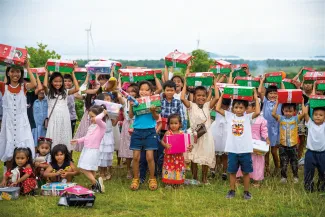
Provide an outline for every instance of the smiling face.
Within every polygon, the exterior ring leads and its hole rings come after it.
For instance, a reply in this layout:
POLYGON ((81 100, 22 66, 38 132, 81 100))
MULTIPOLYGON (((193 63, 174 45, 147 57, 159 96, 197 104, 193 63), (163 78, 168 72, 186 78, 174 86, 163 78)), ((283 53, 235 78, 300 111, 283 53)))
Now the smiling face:
POLYGON ((295 113, 295 109, 292 107, 284 107, 282 111, 283 111, 283 115, 287 118, 291 118, 294 114, 295 113))
POLYGON ((11 82, 18 83, 20 81, 22 74, 21 76, 21 71, 20 69, 11 67, 8 73, 8 75, 10 79, 11 82))
POLYGON ((268 100, 272 101, 276 101, 276 100, 278 96, 278 95, 276 91, 273 91, 269 92, 267 96, 268 100))
POLYGON ((21 151, 17 153, 16 152, 15 161, 17 165, 17 166, 21 167, 25 166, 28 160, 28 158, 24 152, 21 151))
POLYGON ((182 80, 178 77, 174 77, 172 81, 176 84, 176 92, 179 93, 182 89, 184 85, 183 86, 182 80))
POLYGON ((45 142, 41 144, 40 144, 37 149, 38 149, 39 152, 41 156, 45 156, 50 152, 50 148, 51 149, 49 144, 45 142))
POLYGON ((55 89, 58 90, 62 87, 63 83, 63 82, 62 78, 58 76, 59 77, 55 77, 52 81, 52 84, 55 89))
POLYGON ((135 88, 133 87, 128 87, 126 91, 127 93, 131 95, 131 96, 135 98, 137 94, 135 91, 135 88))
POLYGON ((194 96, 194 100, 197 105, 204 105, 205 101, 206 103, 207 96, 207 92, 204 90, 196 90, 194 96))
POLYGON ((65 90, 66 89, 71 89, 72 88, 72 84, 73 84, 71 79, 64 79, 65 90))
POLYGON ((65 157, 65 155, 60 151, 55 154, 55 159, 57 162, 57 164, 61 164, 60 165, 64 163, 65 157))
POLYGON ((96 115, 96 114, 90 111, 88 114, 89 115, 89 119, 90 119, 92 124, 96 124, 96 119, 95 121, 96 115))
POLYGON ((139 93, 140 97, 151 96, 152 91, 151 90, 148 84, 144 83, 146 84, 142 84, 140 87, 139 93))

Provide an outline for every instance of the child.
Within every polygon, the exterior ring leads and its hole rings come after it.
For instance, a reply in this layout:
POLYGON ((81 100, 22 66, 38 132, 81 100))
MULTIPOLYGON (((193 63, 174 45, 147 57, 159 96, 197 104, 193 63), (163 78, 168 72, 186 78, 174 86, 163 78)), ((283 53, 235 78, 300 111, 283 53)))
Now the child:
POLYGON ((33 162, 32 156, 32 152, 30 148, 15 148, 13 156, 13 165, 12 169, 8 168, 8 170, 3 178, 1 185, 3 187, 7 186, 14 187, 18 187, 22 188, 20 190, 21 194, 26 195, 26 194, 35 195, 36 181, 35 175, 32 168, 33 162))
MULTIPOLYGON (((67 96, 67 99, 70 116, 71 126, 72 134, 72 138, 74 133, 77 119, 78 119, 75 108, 75 98, 73 94, 71 94, 67 96)), ((72 89, 73 85, 73 79, 71 75, 72 74, 65 74, 64 77, 64 83, 65 89, 69 90, 72 89)))
POLYGON ((46 137, 53 139, 52 149, 58 144, 66 144, 69 151, 71 151, 71 146, 70 142, 72 138, 70 115, 67 100, 67 96, 79 92, 79 85, 74 73, 74 70, 72 73, 74 88, 69 90, 66 89, 64 85, 64 79, 60 72, 53 72, 48 83, 48 72, 45 66, 46 74, 45 72, 44 85, 45 91, 48 96, 48 113, 49 117, 48 122, 46 137))
MULTIPOLYGON (((111 168, 113 159, 114 147, 114 141, 115 141, 113 133, 113 126, 117 126, 117 120, 109 119, 111 118, 106 118, 106 130, 102 140, 100 144, 99 151, 100 153, 99 158, 99 162, 98 164, 100 172, 100 178, 101 176, 103 180, 110 180, 111 178, 111 168)), ((110 93, 103 93, 104 99, 104 100, 108 102, 112 102, 112 98, 117 96, 114 96, 110 93)))
MULTIPOLYGON (((151 113, 140 115, 135 115, 133 112, 133 102, 130 102, 129 116, 131 119, 135 116, 134 125, 134 130, 132 134, 131 139, 130 149, 133 150, 133 177, 134 177, 130 186, 131 190, 138 190, 139 186, 139 165, 141 150, 146 150, 146 156, 149 167, 150 174, 149 185, 150 190, 156 190, 158 187, 154 172, 155 170, 154 151, 158 149, 158 140, 156 130, 155 131, 156 122, 159 118, 159 115, 156 110, 155 105, 150 108, 151 113)), ((151 83, 147 81, 143 81, 139 83, 139 93, 140 97, 147 97, 152 95, 153 91, 153 87, 151 83)))
MULTIPOLYGON (((221 162, 223 171, 222 176, 222 180, 227 180, 227 166, 228 156, 225 150, 227 135, 226 121, 225 117, 221 115, 218 113, 216 113, 215 121, 211 124, 210 130, 214 139, 215 151, 216 159, 216 163, 215 167, 212 171, 212 177, 214 177, 217 168, 218 162, 221 162)), ((231 103, 231 99, 222 99, 222 103, 221 108, 224 110, 228 111, 229 108, 231 103)))
POLYGON ((35 144, 35 146, 37 146, 37 142, 39 137, 45 137, 46 135, 46 129, 44 126, 44 121, 48 116, 48 103, 46 98, 45 97, 45 92, 43 89, 38 92, 38 99, 34 102, 33 109, 34 118, 36 126, 36 128, 32 130, 35 144))
MULTIPOLYGON (((265 157, 266 156, 257 153, 253 153, 252 156, 253 171, 254 172, 250 173, 250 178, 254 180, 253 186, 255 187, 259 187, 261 185, 258 183, 264 179, 265 157)), ((261 140, 263 139, 268 144, 270 143, 268 137, 267 125, 267 121, 261 116, 263 115, 259 115, 258 117, 252 120, 252 126, 251 124, 252 134, 252 138, 256 140, 261 140)), ((256 106, 255 102, 250 102, 247 107, 246 114, 248 114, 252 113, 256 111, 256 106)), ((242 173, 240 169, 237 173, 237 177, 241 177, 242 173)))
MULTIPOLYGON (((134 119, 131 119, 128 114, 129 112, 130 106, 130 102, 125 98, 123 98, 124 102, 123 104, 124 120, 122 126, 122 128, 120 140, 119 157, 121 158, 125 158, 126 159, 127 173, 127 179, 132 179, 131 164, 132 159, 133 157, 133 153, 131 149, 130 151, 130 142, 131 136, 129 132, 130 126, 134 124, 133 123, 134 119)), ((135 84, 131 84, 129 85, 131 86, 127 87, 126 92, 135 98, 137 97, 139 90, 137 85, 135 84)))
POLYGON ((107 111, 101 106, 94 105, 90 108, 89 112, 89 116, 91 120, 91 124, 88 129, 88 131, 85 137, 80 138, 76 140, 72 140, 71 143, 75 145, 76 144, 85 143, 79 159, 78 166, 83 174, 91 181, 92 186, 92 190, 97 191, 101 193, 105 192, 105 188, 103 184, 103 180, 100 176, 97 181, 95 178, 96 176, 96 171, 98 170, 98 166, 100 154, 99 147, 100 149, 100 144, 104 136, 106 130, 105 115, 107 115, 107 111))
MULTIPOLYGON (((180 154, 165 154, 164 156, 162 182, 166 183, 166 187, 171 185, 175 187, 184 183, 186 170, 183 153, 178 153, 180 154)), ((163 146, 165 149, 169 149, 172 146, 166 142, 166 136, 171 135, 179 134, 183 134, 184 133, 180 130, 182 127, 181 116, 178 114, 171 114, 168 118, 168 125, 169 129, 165 134, 162 141, 161 142, 163 146)), ((191 146, 189 146, 188 148, 189 152, 191 150, 191 146)))
POLYGON ((315 168, 317 168, 319 176, 318 185, 317 187, 319 191, 325 191, 325 122, 324 124, 325 118, 325 108, 323 107, 314 108, 313 113, 313 118, 312 120, 308 114, 308 107, 303 107, 303 111, 305 118, 306 124, 308 129, 307 146, 307 151, 305 155, 304 174, 304 186, 306 191, 312 192, 315 190, 313 181, 314 177, 315 168))
MULTIPOLYGON (((182 91, 181 100, 186 107, 189 108, 189 115, 191 128, 194 132, 194 144, 192 152, 187 155, 192 162, 191 170, 192 168, 193 179, 198 180, 198 169, 197 164, 202 165, 202 182, 205 184, 209 184, 207 179, 208 169, 215 167, 215 156, 214 143, 212 135, 209 129, 211 124, 210 109, 214 108, 219 97, 218 95, 210 101, 207 102, 208 93, 205 87, 201 86, 195 87, 194 96, 194 102, 188 101, 185 96, 186 92, 186 87, 182 91), (201 136, 197 134, 198 128, 206 129, 204 133, 201 136)), ((186 78, 184 86, 186 86, 186 78)), ((217 87, 215 84, 215 90, 217 87)))
POLYGON ((3 116, 1 129, 0 136, 0 160, 6 163, 7 168, 12 168, 11 164, 13 164, 11 160, 13 155, 14 149, 20 147, 29 148, 32 152, 32 158, 35 154, 35 147, 32 133, 27 114, 27 107, 26 94, 27 90, 32 89, 36 86, 36 81, 30 69, 28 59, 25 65, 31 82, 24 84, 23 80, 24 74, 24 70, 19 68, 13 67, 6 67, 6 83, 0 82, 0 91, 2 95, 3 116))
MULTIPOLYGON (((266 90, 263 85, 264 85, 265 75, 260 81, 260 85, 258 89, 258 92, 260 96, 261 100, 263 100, 263 117, 267 120, 268 136, 269 140, 270 138, 271 153, 273 158, 275 169, 273 174, 277 174, 279 166, 278 146, 279 140, 279 123, 273 118, 272 113, 273 108, 274 108, 277 97, 277 87, 275 86, 269 86, 266 90)), ((265 161, 266 173, 269 174, 269 151, 265 156, 265 161)), ((277 114, 281 114, 281 104, 277 110, 277 114)), ((284 89, 283 84, 282 82, 281 85, 281 89, 284 89)))
POLYGON ((79 174, 79 172, 72 161, 71 156, 68 150, 66 145, 60 144, 59 144, 52 148, 51 155, 51 161, 49 165, 45 171, 43 175, 45 178, 49 178, 50 181, 55 182, 60 182, 64 180, 66 180, 66 182, 72 182, 73 177, 79 174))
POLYGON ((287 168, 289 163, 291 164, 292 170, 294 177, 294 183, 298 183, 298 157, 297 153, 298 135, 298 124, 302 119, 305 115, 303 113, 299 115, 294 115, 296 112, 296 104, 290 103, 286 103, 282 105, 282 115, 276 114, 278 106, 278 100, 276 100, 276 104, 273 110, 272 115, 276 120, 276 121, 280 123, 280 145, 279 150, 281 170, 281 183, 287 183, 287 168))
MULTIPOLYGON (((235 192, 236 174, 240 165, 240 167, 244 174, 243 176, 244 184, 244 199, 248 200, 252 198, 251 194, 249 192, 249 188, 250 180, 249 173, 253 172, 251 153, 253 152, 252 140, 251 125, 252 120, 259 116, 260 112, 260 107, 256 91, 254 89, 254 98, 256 105, 255 112, 249 114, 245 114, 248 105, 248 101, 240 100, 233 100, 232 107, 233 113, 223 110, 221 107, 223 96, 223 94, 221 98, 218 102, 216 109, 216 111, 225 117, 227 124, 227 138, 226 143, 225 152, 228 152, 228 171, 230 174, 230 190, 227 195, 226 198, 230 199, 235 197, 235 192)), ((218 94, 218 91, 215 92, 218 94)))
POLYGON ((35 173, 36 177, 40 183, 44 183, 45 185, 45 179, 43 175, 48 166, 51 161, 51 155, 50 155, 52 140, 49 138, 39 137, 38 140, 37 152, 34 161, 35 173))

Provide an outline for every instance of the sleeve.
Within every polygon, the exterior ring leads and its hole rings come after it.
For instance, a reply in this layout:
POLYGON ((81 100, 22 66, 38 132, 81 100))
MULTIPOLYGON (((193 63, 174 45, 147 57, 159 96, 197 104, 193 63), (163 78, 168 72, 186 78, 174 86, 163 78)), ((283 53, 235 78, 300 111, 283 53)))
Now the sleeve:
POLYGON ((82 138, 77 139, 77 143, 79 144, 84 143, 85 139, 85 137, 80 137, 82 138))
POLYGON ((6 177, 10 177, 11 173, 11 170, 8 170, 5 174, 6 177))
POLYGON ((106 128, 106 123, 102 120, 105 115, 103 112, 102 113, 96 116, 95 121, 96 119, 96 124, 101 128, 106 128))
POLYGON ((230 112, 225 110, 225 118, 227 123, 231 122, 233 114, 230 112))
POLYGON ((267 137, 268 139, 268 131, 267 124, 267 120, 263 118, 261 124, 261 134, 262 138, 266 140, 267 137))
POLYGON ((22 171, 25 173, 29 175, 31 175, 33 172, 32 168, 26 168, 22 171))
POLYGON ((4 82, 0 82, 0 93, 1 91, 3 97, 5 90, 5 83, 4 82))
POLYGON ((311 127, 311 123, 312 121, 310 117, 309 120, 306 122, 305 123, 306 127, 309 128, 311 127))

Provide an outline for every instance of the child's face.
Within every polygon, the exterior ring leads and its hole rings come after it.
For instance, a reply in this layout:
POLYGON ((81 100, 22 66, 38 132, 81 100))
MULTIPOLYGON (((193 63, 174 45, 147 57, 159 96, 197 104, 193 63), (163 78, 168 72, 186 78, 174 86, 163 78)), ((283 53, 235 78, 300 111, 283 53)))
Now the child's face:
POLYGON ((71 89, 72 87, 72 80, 68 79, 64 79, 65 90, 66 89, 71 89))
POLYGON ((139 92, 140 97, 151 96, 152 91, 151 90, 148 84, 145 84, 141 85, 139 92))
POLYGON ((181 91, 181 90, 183 86, 182 80, 180 78, 176 77, 173 79, 173 81, 176 85, 176 91, 181 91))
POLYGON ((246 109, 244 105, 243 104, 235 103, 232 108, 233 113, 237 115, 235 116, 241 117, 239 116, 243 116, 246 111, 246 109))
POLYGON ((254 107, 251 105, 249 105, 246 110, 246 113, 249 114, 255 112, 255 105, 254 107))
POLYGON ((206 103, 207 96, 206 91, 202 90, 197 90, 194 96, 195 103, 199 105, 204 105, 205 101, 206 103))
POLYGON ((170 118, 169 128, 173 131, 178 131, 180 129, 181 125, 178 118, 172 118, 171 120, 170 118))
POLYGON ((98 81, 100 83, 100 87, 101 86, 105 85, 108 80, 101 77, 100 78, 99 76, 98 81))
POLYGON ((26 164, 28 160, 28 158, 24 152, 18 152, 15 157, 15 161, 17 165, 17 166, 21 167, 25 165, 26 165, 26 164))
POLYGON ((273 92, 269 92, 267 97, 268 99, 268 100, 272 101, 276 101, 276 100, 278 96, 278 95, 276 91, 271 91, 273 92))
POLYGON ((135 92, 133 87, 128 87, 126 92, 133 97, 137 97, 136 96, 137 93, 135 92))
POLYGON ((320 125, 324 123, 325 119, 325 111, 319 110, 317 110, 313 112, 313 118, 314 122, 316 125, 320 125))
POLYGON ((164 91, 165 94, 167 99, 170 99, 168 100, 172 99, 175 93, 175 89, 172 87, 166 87, 164 91))
POLYGON ((52 84, 55 89, 58 90, 62 87, 63 83, 62 78, 61 77, 57 77, 53 79, 52 84))
POLYGON ((43 143, 38 146, 38 150, 41 156, 46 156, 50 151, 50 145, 46 143, 43 143))
POLYGON ((311 91, 312 91, 313 85, 312 83, 304 83, 303 86, 304 91, 308 92, 311 91))
POLYGON ((55 158, 58 164, 63 164, 65 159, 65 155, 61 152, 57 152, 59 153, 56 153, 55 158))
POLYGON ((44 99, 45 95, 45 93, 44 89, 43 89, 39 91, 38 94, 38 99, 44 99))
POLYGON ((92 113, 94 112, 89 112, 89 114, 88 114, 92 124, 95 124, 96 122, 95 117, 96 119, 96 114, 92 113))
POLYGON ((11 67, 8 73, 8 75, 11 81, 15 82, 19 82, 19 81, 21 77, 21 73, 20 69, 11 67))
POLYGON ((295 111, 296 110, 292 107, 286 107, 284 108, 283 109, 283 113, 286 118, 290 118, 294 115, 295 111))
POLYGON ((104 101, 111 102, 112 102, 111 96, 107 95, 106 97, 105 95, 104 101))

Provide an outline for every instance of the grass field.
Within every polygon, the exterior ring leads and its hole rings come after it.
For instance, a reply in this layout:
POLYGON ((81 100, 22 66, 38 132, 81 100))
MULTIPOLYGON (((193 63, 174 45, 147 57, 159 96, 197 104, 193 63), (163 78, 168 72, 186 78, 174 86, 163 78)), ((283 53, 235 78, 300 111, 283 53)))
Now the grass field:
MULTIPOLYGON (((126 179, 126 169, 114 169, 113 179, 109 181, 105 181, 106 193, 102 194, 96 194, 96 200, 94 208, 57 207, 59 197, 30 196, 26 197, 21 196, 17 201, 0 201, 0 216, 8 217, 13 216, 31 216, 35 217, 42 216, 66 216, 70 217, 93 216, 296 216, 325 216, 325 196, 318 192, 312 193, 306 193, 303 189, 302 179, 304 170, 300 169, 300 184, 294 184, 290 182, 287 184, 279 184, 279 177, 267 177, 260 188, 251 188, 253 198, 250 202, 242 199, 243 188, 241 184, 238 188, 236 198, 231 200, 224 199, 229 188, 227 181, 222 181, 218 175, 215 179, 210 180, 211 185, 207 186, 185 186, 184 189, 172 190, 165 190, 161 182, 157 191, 151 192, 148 188, 147 184, 142 185, 136 193, 129 190, 130 181, 126 179)), ((88 183, 83 175, 79 175, 74 181, 87 187, 88 183)), ((78 156, 74 153, 76 161, 78 156)))

